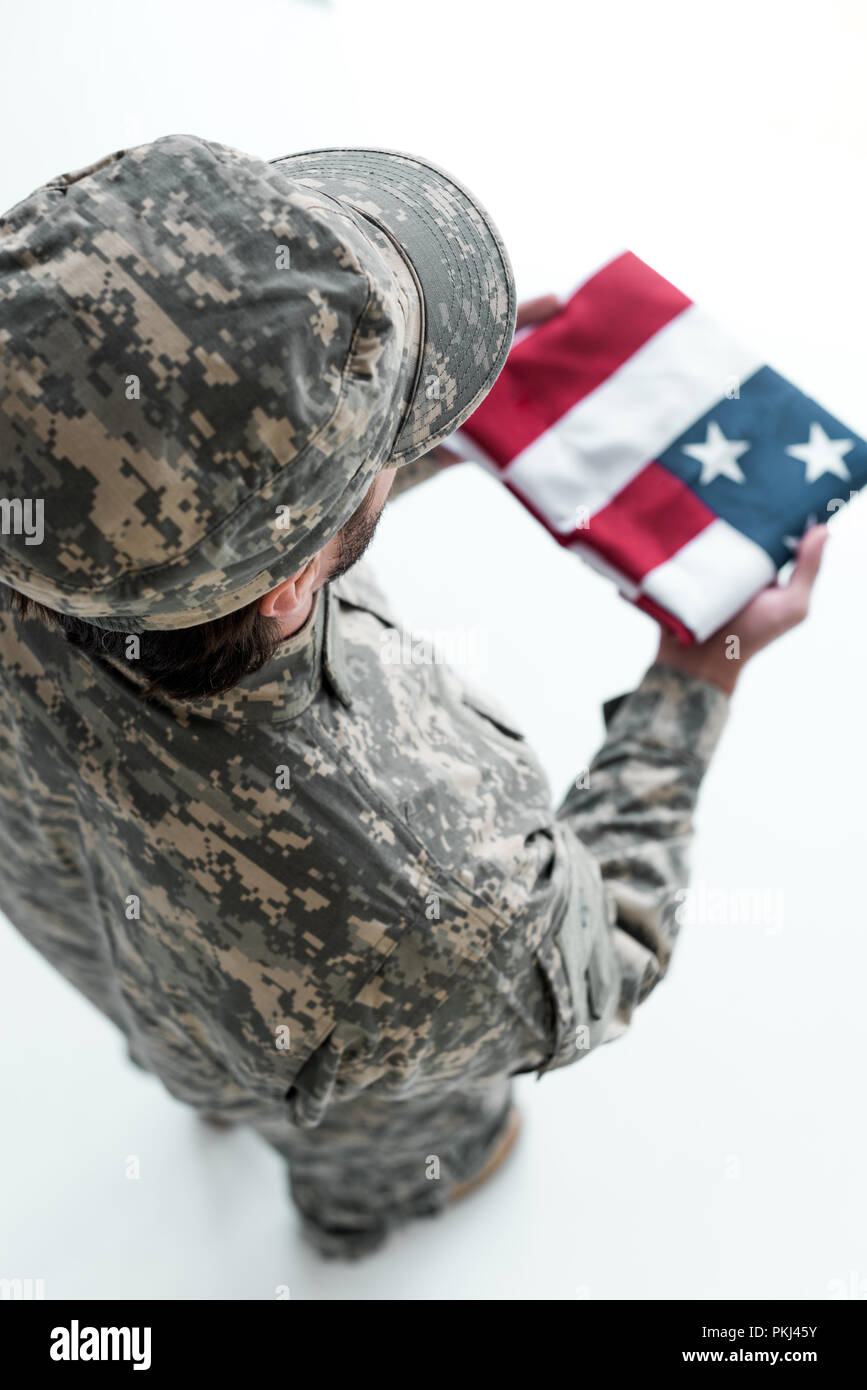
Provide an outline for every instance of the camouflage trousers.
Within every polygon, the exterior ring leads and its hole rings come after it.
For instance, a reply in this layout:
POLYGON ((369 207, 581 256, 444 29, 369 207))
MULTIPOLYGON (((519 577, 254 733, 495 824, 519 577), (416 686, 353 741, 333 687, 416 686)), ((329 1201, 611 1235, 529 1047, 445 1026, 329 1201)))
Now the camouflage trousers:
MULTIPOLYGON (((331 1106, 315 1128, 302 1128, 290 1122, 287 1111, 236 1098, 230 1106, 194 1106, 201 1114, 251 1128, 287 1161, 289 1193, 300 1215, 304 1237, 324 1257, 354 1259, 377 1250, 392 1230, 416 1218, 437 1215, 446 1207, 452 1187, 475 1177, 483 1168, 506 1128, 512 1105, 512 1079, 507 1075, 449 1089, 430 1097, 399 1101, 363 1094, 351 1101, 331 1106)), ((126 1054, 137 1067, 153 1074, 128 1041, 126 1054)))
MULTIPOLYGON (((378 1249, 391 1230, 417 1217, 441 1213, 455 1184, 471 1180, 481 1170, 503 1133, 511 1107, 512 1078, 505 1075, 452 1087, 427 1097, 403 1100, 379 1098, 364 1092, 351 1101, 333 1104, 313 1129, 292 1124, 286 1111, 236 1093, 230 1102, 203 1099, 209 1087, 180 1063, 162 1077, 171 1094, 199 1111, 251 1127, 287 1160, 290 1194, 299 1212, 305 1236, 323 1256, 353 1259, 378 1249), (191 1099, 197 1089, 203 1097, 201 1101, 191 1099)), ((113 1006, 110 992, 87 954, 73 956, 65 939, 60 949, 50 950, 42 939, 37 948, 126 1035, 126 1055, 135 1066, 152 1076, 156 1073, 127 1033, 122 1012, 113 1006)))
POLYGON ((299 1211, 305 1236, 323 1256, 353 1259, 371 1252, 382 1244, 391 1230, 414 1218, 441 1213, 455 1184, 475 1177, 500 1139, 511 1109, 511 1080, 504 1076, 423 1100, 395 1101, 364 1096, 330 1109, 315 1130, 298 1129, 280 1114, 247 1122, 288 1161, 291 1195, 299 1211))

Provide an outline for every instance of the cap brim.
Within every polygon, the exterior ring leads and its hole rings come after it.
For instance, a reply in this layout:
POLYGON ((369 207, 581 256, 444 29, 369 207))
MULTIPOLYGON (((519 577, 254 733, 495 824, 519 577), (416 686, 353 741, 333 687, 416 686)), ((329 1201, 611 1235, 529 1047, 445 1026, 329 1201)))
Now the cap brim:
POLYGON ((517 307, 513 272, 499 233, 483 207, 450 175, 427 161, 401 152, 366 148, 307 151, 271 161, 297 182, 316 188, 379 225, 402 249, 417 277, 423 301, 424 341, 413 398, 397 436, 389 462, 390 467, 412 461, 449 437, 472 413, 491 388, 505 362, 514 332, 517 307))

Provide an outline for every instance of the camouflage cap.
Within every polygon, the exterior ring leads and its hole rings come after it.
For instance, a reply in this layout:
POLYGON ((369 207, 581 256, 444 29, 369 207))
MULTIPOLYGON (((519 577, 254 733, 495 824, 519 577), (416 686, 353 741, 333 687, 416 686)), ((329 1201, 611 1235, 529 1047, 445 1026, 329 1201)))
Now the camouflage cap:
POLYGON ((420 159, 390 151, 333 149, 266 162, 196 136, 176 135, 115 154, 43 185, 0 220, 0 580, 59 611, 120 632, 187 627, 227 614, 260 596, 306 563, 354 513, 378 471, 412 461, 450 435, 489 390, 505 360, 516 321, 514 283, 506 252, 488 215, 452 177, 420 159))

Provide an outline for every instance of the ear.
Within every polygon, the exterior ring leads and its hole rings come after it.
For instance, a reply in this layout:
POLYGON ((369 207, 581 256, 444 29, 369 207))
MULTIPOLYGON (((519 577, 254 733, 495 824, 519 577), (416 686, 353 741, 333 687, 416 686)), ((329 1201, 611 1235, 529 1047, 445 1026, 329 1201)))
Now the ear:
POLYGON ((261 597, 258 604, 258 612, 264 616, 291 619, 300 614, 307 606, 319 572, 319 554, 294 575, 283 581, 261 597))

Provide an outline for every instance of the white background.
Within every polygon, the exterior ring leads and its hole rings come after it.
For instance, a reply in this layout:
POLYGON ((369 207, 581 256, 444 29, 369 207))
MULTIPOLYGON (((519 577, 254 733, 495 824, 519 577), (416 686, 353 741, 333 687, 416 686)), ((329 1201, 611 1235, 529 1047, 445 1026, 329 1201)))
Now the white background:
MULTIPOLYGON (((765 926, 699 925, 684 930, 671 973, 622 1040, 542 1082, 520 1081, 526 1131, 512 1162, 488 1188, 439 1222, 415 1225, 358 1267, 323 1264, 300 1245, 279 1159, 247 1133, 216 1136, 126 1062, 120 1038, 4 924, 0 937, 0 1189, 3 1193, 0 1276, 44 1278, 47 1296, 270 1299, 281 1284, 297 1299, 867 1297, 864 1202, 865 765, 867 502, 860 500, 836 521, 810 620, 745 671, 700 806, 693 876, 706 893, 766 892, 783 915, 765 926), (141 1179, 123 1177, 128 1154, 140 1156, 141 1179)), ((568 288, 589 268, 626 245, 693 296, 853 428, 867 434, 864 264, 867 12, 857 1, 688 3, 527 4, 342 0, 338 3, 175 3, 11 6, 4 17, 0 112, 5 137, 0 202, 6 208, 48 177, 130 144, 185 130, 268 157, 333 144, 379 145, 423 154, 454 172, 491 210, 511 251, 521 297, 568 288)), ((470 674, 507 704, 536 745, 558 797, 600 741, 600 700, 631 687, 653 655, 656 631, 600 578, 559 550, 494 481, 466 465, 389 507, 371 556, 395 607, 415 626, 487 629, 489 667, 470 674)))

